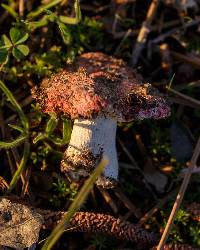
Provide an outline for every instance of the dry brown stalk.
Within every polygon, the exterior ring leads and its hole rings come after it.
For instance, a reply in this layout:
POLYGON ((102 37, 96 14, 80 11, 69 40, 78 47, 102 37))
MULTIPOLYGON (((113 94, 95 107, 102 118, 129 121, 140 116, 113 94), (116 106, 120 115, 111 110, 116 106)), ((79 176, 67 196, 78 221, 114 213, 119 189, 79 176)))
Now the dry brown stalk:
POLYGON ((148 183, 142 171, 133 157, 124 144, 117 136, 117 140, 120 145, 122 148, 124 152, 127 156, 133 165, 140 173, 143 177, 143 179, 145 186, 149 191, 155 200, 157 200, 157 197, 153 191, 151 187, 148 183))
POLYGON ((169 91, 182 98, 190 102, 191 103, 195 104, 196 105, 200 106, 200 101, 197 100, 187 95, 183 94, 176 90, 171 88, 168 88, 169 91))
POLYGON ((31 176, 32 170, 32 168, 30 167, 28 168, 27 169, 25 173, 25 181, 22 187, 21 196, 23 199, 26 194, 30 195, 29 181, 31 176))
POLYGON ((122 216, 123 220, 127 220, 133 215, 133 211, 131 210, 129 210, 126 214, 122 216))
POLYGON ((196 109, 200 109, 200 105, 196 104, 194 104, 194 103, 179 97, 170 97, 169 99, 172 103, 176 103, 181 105, 190 107, 196 109))
POLYGON ((19 15, 22 16, 24 15, 24 0, 19 0, 19 15))
MULTIPOLYGON (((5 150, 8 160, 9 168, 10 166, 11 175, 13 176, 15 172, 19 165, 20 159, 19 152, 18 154, 17 148, 11 148, 10 150, 6 149, 5 150), (14 163, 15 161, 15 165, 14 163)), ((2 139, 12 138, 10 132, 6 127, 5 124, 7 124, 5 120, 4 119, 2 110, 0 108, 0 127, 2 135, 2 139)), ((24 173, 20 177, 23 184, 25 183, 24 173)))
POLYGON ((170 52, 170 53, 174 59, 181 61, 185 63, 191 64, 194 67, 198 69, 200 69, 200 58, 194 55, 189 55, 191 54, 186 55, 173 51, 170 52))
POLYGON ((161 239, 157 248, 157 250, 163 250, 165 244, 167 239, 174 220, 178 211, 184 196, 186 190, 189 183, 192 172, 196 166, 197 162, 200 152, 200 136, 194 150, 194 152, 190 162, 189 163, 188 168, 188 172, 186 173, 179 191, 177 196, 169 218, 161 239))
POLYGON ((137 38, 135 46, 132 53, 132 64, 134 67, 137 63, 141 52, 146 42, 148 34, 149 34, 151 26, 151 24, 153 20, 156 13, 156 11, 160 1, 158 0, 152 0, 152 1, 148 10, 147 14, 146 19, 143 23, 137 38))
POLYGON ((115 202, 111 196, 110 195, 108 191, 100 187, 98 187, 98 188, 102 195, 104 199, 109 205, 115 214, 117 214, 118 210, 118 208, 115 202))
POLYGON ((114 53, 114 55, 117 55, 119 52, 122 46, 126 40, 129 36, 131 32, 131 29, 128 29, 126 33, 124 35, 122 39, 119 44, 114 53))
POLYGON ((102 6, 96 7, 98 6, 91 6, 91 4, 87 4, 83 3, 81 5, 81 10, 91 11, 95 13, 98 13, 106 10, 110 8, 110 3, 102 6))
POLYGON ((145 214, 143 216, 137 224, 141 226, 150 218, 160 209, 170 200, 177 194, 178 190, 178 188, 175 189, 168 194, 163 198, 152 208, 145 214))
POLYGON ((148 154, 146 150, 145 146, 141 138, 140 134, 135 134, 135 138, 137 143, 138 148, 140 152, 144 163, 143 172, 145 179, 151 184, 155 187, 158 192, 163 192, 168 182, 168 177, 159 171, 154 164, 151 158, 148 154))
POLYGON ((196 80, 198 81, 193 81, 185 84, 181 84, 174 86, 175 89, 179 91, 183 90, 184 89, 191 88, 200 87, 200 80, 196 80))
POLYGON ((114 190, 113 191, 117 197, 121 200, 128 209, 133 212, 133 214, 137 217, 135 218, 139 218, 141 217, 141 213, 140 211, 128 198, 120 189, 121 188, 117 188, 114 190))
MULTIPOLYGON (((163 23, 162 28, 161 30, 166 29, 173 28, 173 27, 178 25, 180 24, 180 20, 174 20, 167 22, 163 23)), ((114 39, 118 39, 122 38, 127 34, 128 30, 127 31, 123 31, 117 32, 113 34, 114 38, 114 39)), ((127 37, 133 36, 137 36, 140 31, 140 29, 128 29, 130 30, 128 35, 127 37)), ((157 31, 160 27, 161 26, 157 24, 151 27, 151 31, 157 31)), ((108 31, 109 33, 109 30, 108 31)))
POLYGON ((163 34, 162 34, 154 39, 150 41, 152 42, 151 43, 157 44, 158 43, 164 41, 167 37, 172 36, 172 35, 177 33, 178 32, 183 31, 181 30, 186 30, 188 28, 198 24, 200 22, 200 18, 198 17, 193 20, 189 22, 188 22, 180 27, 180 26, 170 30, 163 34))

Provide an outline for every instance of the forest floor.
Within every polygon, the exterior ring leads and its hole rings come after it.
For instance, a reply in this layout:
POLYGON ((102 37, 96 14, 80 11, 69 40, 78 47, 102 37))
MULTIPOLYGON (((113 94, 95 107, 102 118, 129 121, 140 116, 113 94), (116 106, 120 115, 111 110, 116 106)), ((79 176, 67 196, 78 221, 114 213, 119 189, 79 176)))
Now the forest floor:
MULTIPOLYGON (((94 186, 80 210, 113 215, 114 217, 129 221, 140 226, 148 231, 164 237, 171 246, 163 249, 200 249, 200 167, 198 159, 200 148, 198 142, 200 134, 200 3, 196 0, 168 0, 164 1, 154 0, 108 0, 80 1, 81 20, 70 18, 75 16, 73 1, 58 0, 28 1, 2 0, 0 8, 0 69, 1 91, 0 120, 1 148, 0 157, 1 195, 18 196, 36 207, 54 211, 67 210, 79 191, 76 186, 70 183, 61 172, 59 166, 71 132, 71 122, 65 123, 68 132, 65 139, 61 141, 63 122, 61 118, 52 133, 47 134, 36 142, 35 137, 44 133, 50 116, 42 113, 39 106, 31 96, 31 89, 41 83, 42 79, 63 67, 77 56, 85 52, 94 52, 99 51, 123 60, 140 74, 144 80, 166 95, 171 104, 171 116, 162 120, 148 120, 118 124, 117 135, 117 150, 120 169, 119 186, 112 190, 104 190, 94 186), (166 224, 173 207, 172 220, 166 224), (9 95, 3 86, 7 86, 14 100, 9 95), (177 194, 182 198, 174 204, 177 194), (170 231, 165 231, 166 225, 171 226, 170 231)), ((65 232, 53 249, 137 249, 137 244, 117 239, 111 236, 92 233, 69 233, 65 232)), ((43 241, 49 235, 50 231, 42 231, 39 239, 42 243, 37 245, 37 249, 41 249, 43 241)))

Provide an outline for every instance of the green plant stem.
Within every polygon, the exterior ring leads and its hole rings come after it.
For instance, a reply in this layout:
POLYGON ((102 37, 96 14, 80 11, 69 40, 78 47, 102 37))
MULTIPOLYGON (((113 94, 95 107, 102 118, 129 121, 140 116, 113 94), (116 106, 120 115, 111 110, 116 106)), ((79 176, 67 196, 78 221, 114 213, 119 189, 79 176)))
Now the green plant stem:
POLYGON ((74 201, 69 208, 68 212, 66 213, 61 221, 55 228, 46 241, 43 247, 42 246, 42 250, 49 250, 53 247, 56 242, 60 237, 69 224, 70 220, 74 214, 80 207, 83 203, 93 186, 97 178, 102 172, 104 168, 107 164, 109 162, 105 159, 102 159, 98 166, 96 167, 94 171, 89 178, 88 178, 78 194, 77 195, 74 201))
POLYGON ((19 19, 19 17, 17 13, 14 9, 14 8, 16 4, 17 3, 11 3, 10 6, 2 3, 1 6, 2 7, 14 18, 17 20, 19 19))
POLYGON ((79 23, 81 20, 81 12, 80 5, 78 0, 75 0, 74 6, 75 12, 75 17, 69 17, 60 15, 59 17, 60 21, 64 23, 73 25, 74 23, 74 25, 79 23))
POLYGON ((21 120, 22 124, 24 128, 24 133, 27 134, 28 134, 29 128, 29 124, 28 120, 25 115, 23 111, 18 103, 11 92, 0 79, 0 87, 7 97, 15 109, 17 113, 18 113, 21 120))
POLYGON ((12 179, 10 183, 9 187, 7 191, 7 193, 10 193, 15 187, 22 173, 25 169, 27 165, 27 161, 30 153, 30 144, 27 140, 24 145, 24 149, 23 156, 20 162, 19 166, 12 179))
POLYGON ((27 15, 28 19, 30 16, 31 18, 35 17, 39 15, 45 10, 49 9, 53 7, 62 1, 63 0, 52 0, 54 1, 49 1, 51 2, 45 5, 43 5, 36 10, 36 11, 31 12, 27 15))
POLYGON ((0 141, 0 148, 2 148, 7 149, 12 148, 17 146, 26 140, 27 136, 28 135, 23 135, 22 133, 22 135, 18 137, 18 138, 13 141, 9 142, 6 142, 0 141))

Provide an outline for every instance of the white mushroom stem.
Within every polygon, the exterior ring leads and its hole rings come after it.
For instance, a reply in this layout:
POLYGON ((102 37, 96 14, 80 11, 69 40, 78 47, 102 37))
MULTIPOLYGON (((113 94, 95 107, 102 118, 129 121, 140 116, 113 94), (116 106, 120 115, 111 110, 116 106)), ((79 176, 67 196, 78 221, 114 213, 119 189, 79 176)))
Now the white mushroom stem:
POLYGON ((108 118, 102 117, 94 119, 75 119, 73 129, 71 136, 70 142, 65 155, 69 156, 67 157, 73 156, 73 159, 79 158, 81 154, 84 154, 85 150, 89 150, 95 157, 101 154, 105 155, 108 158, 109 162, 104 171, 103 176, 113 178, 117 180, 118 178, 118 164, 116 148, 116 130, 117 124, 115 120, 108 118))

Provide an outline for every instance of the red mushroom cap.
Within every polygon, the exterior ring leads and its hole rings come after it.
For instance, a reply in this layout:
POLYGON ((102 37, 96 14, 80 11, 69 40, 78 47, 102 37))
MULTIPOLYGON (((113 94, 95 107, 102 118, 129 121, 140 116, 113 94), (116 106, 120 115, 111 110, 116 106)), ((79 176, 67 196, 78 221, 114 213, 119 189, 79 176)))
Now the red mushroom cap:
POLYGON ((152 118, 157 119, 167 117, 170 113, 170 107, 162 94, 161 94, 149 84, 144 84, 140 83, 139 78, 132 69, 127 66, 123 61, 104 54, 99 52, 94 53, 87 53, 77 58, 75 62, 58 73, 53 75, 48 79, 44 80, 39 88, 33 90, 33 95, 40 104, 44 112, 49 113, 49 112, 64 113, 70 118, 93 118, 98 115, 103 115, 112 117, 123 122, 137 119, 152 118))

